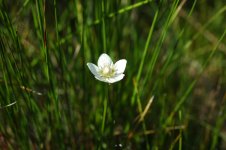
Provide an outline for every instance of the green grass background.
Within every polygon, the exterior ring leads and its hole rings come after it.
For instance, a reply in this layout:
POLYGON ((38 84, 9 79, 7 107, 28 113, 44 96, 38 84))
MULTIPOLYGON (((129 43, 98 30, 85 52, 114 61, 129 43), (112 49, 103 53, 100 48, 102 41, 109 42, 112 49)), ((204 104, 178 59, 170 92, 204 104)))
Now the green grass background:
POLYGON ((70 0, 66 1, 48 0, 22 0, 14 1, 0 0, 0 149, 129 149, 147 149, 160 150, 170 149, 205 150, 226 149, 226 48, 225 43, 226 19, 226 3, 222 0, 213 1, 209 0, 92 0, 70 0), (124 80, 110 85, 96 80, 86 66, 87 62, 96 63, 102 52, 110 55, 114 62, 120 59, 127 59, 127 64, 124 80), (105 102, 107 102, 106 118, 104 130, 102 131, 103 114, 105 102), (152 96, 154 96, 153 102, 149 105, 152 96), (144 118, 140 119, 143 113, 144 118))

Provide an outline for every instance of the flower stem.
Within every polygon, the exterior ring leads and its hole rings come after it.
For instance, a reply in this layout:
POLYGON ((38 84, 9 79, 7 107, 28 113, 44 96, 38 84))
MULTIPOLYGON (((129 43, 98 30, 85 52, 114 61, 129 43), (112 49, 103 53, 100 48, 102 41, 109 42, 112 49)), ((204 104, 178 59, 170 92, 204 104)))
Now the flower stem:
POLYGON ((102 135, 104 132, 106 118, 107 109, 108 101, 108 96, 109 94, 107 89, 106 92, 104 102, 104 106, 103 117, 101 129, 102 135))

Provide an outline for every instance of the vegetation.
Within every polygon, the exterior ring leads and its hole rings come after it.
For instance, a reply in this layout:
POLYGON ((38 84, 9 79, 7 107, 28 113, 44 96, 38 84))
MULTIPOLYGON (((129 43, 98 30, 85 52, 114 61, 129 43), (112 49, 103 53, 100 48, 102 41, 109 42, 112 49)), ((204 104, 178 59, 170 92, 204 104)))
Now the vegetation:
POLYGON ((204 149, 226 149, 226 53, 225 39, 226 25, 225 19, 226 5, 225 1, 197 0, 190 1, 184 0, 95 0, 91 1, 75 0, 66 1, 48 0, 26 0, 14 1, 0 0, 0 138, 0 149, 138 149, 186 149, 190 150, 204 149), (120 59, 126 59, 127 63, 124 80, 109 85, 95 79, 86 65, 89 61, 95 64, 102 53, 107 53, 115 62, 120 59))

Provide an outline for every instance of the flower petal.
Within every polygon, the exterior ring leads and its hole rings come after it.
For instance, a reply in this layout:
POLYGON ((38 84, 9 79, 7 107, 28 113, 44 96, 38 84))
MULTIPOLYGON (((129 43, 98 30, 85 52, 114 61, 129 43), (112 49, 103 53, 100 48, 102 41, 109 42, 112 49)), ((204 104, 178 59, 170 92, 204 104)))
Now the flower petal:
POLYGON ((116 74, 120 74, 124 72, 126 67, 127 61, 128 60, 122 59, 118 61, 117 61, 114 66, 115 66, 116 72, 116 74))
POLYGON ((95 64, 91 63, 87 63, 88 68, 89 68, 93 75, 98 76, 99 76, 99 69, 95 64))
POLYGON ((114 83, 119 81, 123 79, 125 75, 124 74, 120 74, 120 75, 115 76, 111 78, 109 78, 107 79, 108 83, 114 83))
POLYGON ((107 78, 99 76, 95 76, 96 79, 103 82, 110 83, 114 83, 119 81, 123 79, 125 75, 124 74, 120 74, 120 75, 115 76, 111 78, 107 78))
POLYGON ((96 79, 103 82, 110 83, 106 80, 108 79, 100 76, 95 76, 96 79))
POLYGON ((103 68, 105 66, 109 66, 113 63, 111 59, 107 54, 104 53, 99 57, 98 62, 97 64, 99 65, 97 66, 103 68))

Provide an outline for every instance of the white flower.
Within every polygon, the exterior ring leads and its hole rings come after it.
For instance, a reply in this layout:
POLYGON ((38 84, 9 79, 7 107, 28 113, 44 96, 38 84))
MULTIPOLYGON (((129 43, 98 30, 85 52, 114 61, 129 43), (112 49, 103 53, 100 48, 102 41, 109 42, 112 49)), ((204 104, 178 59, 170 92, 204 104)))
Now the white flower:
POLYGON ((113 83, 122 80, 125 75, 123 73, 125 70, 127 61, 124 59, 122 59, 118 61, 114 64, 111 59, 107 54, 103 53, 99 58, 97 64, 98 66, 92 63, 87 63, 87 65, 90 70, 95 77, 97 79, 104 82, 111 83, 113 83))

